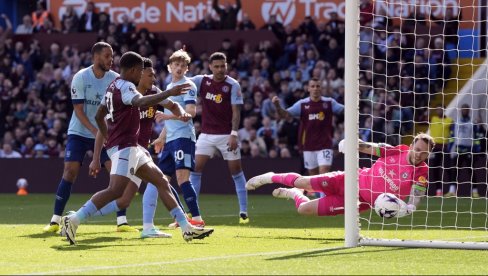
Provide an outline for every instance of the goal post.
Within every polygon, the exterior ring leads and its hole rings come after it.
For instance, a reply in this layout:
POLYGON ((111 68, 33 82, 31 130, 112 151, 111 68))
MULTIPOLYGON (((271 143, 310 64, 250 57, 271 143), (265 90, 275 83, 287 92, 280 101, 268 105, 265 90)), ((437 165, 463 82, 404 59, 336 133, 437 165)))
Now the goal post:
POLYGON ((358 49, 359 45, 359 1, 355 0, 346 0, 346 12, 345 25, 346 29, 345 36, 345 74, 344 78, 345 82, 345 91, 349 91, 345 96, 345 167, 345 228, 345 247, 354 247, 358 245, 359 239, 358 217, 359 213, 357 208, 358 194, 358 187, 357 183, 358 175, 357 171, 358 163, 358 120, 359 114, 358 110, 359 100, 359 69, 358 65, 359 55, 358 49))
POLYGON ((488 164, 486 144, 488 110, 488 62, 483 58, 486 54, 486 18, 482 18, 488 9, 486 0, 370 0, 375 9, 363 9, 362 5, 369 0, 345 0, 345 138, 345 247, 374 246, 433 248, 488 249, 488 202, 487 198, 488 164), (371 166, 375 158, 358 154, 358 138, 372 142, 396 145, 410 145, 414 136, 420 132, 430 133, 434 115, 450 117, 450 137, 445 138, 445 146, 435 153, 442 160, 434 165, 433 157, 426 161, 429 166, 429 186, 416 211, 406 217, 386 219, 379 217, 373 210, 359 213, 358 208, 360 189, 358 183, 358 167, 371 166), (468 126, 472 136, 466 137, 461 132, 468 126), (443 115, 436 115, 438 106, 444 110, 443 115), (463 109, 468 109, 467 116, 460 119, 463 109), (473 143, 468 146, 461 143, 462 138, 473 143), (484 136, 477 136, 479 130, 484 130, 484 136), (484 147, 479 151, 480 140, 484 147), (451 194, 453 185, 457 189, 451 194))

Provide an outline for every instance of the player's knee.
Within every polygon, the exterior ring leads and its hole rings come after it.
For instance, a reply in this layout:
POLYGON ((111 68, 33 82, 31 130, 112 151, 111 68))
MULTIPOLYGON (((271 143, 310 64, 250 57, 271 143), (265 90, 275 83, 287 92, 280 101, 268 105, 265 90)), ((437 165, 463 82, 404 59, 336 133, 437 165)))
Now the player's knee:
POLYGON ((308 204, 303 204, 298 207, 297 212, 301 215, 311 216, 316 214, 316 210, 314 210, 313 206, 312 206, 308 204))
POLYGON ((63 173, 63 179, 65 180, 73 183, 75 180, 78 174, 79 169, 72 166, 65 166, 63 173))
MULTIPOLYGON (((122 196, 124 192, 123 190, 117 189, 112 186, 110 186, 104 191, 109 194, 111 198, 118 198, 122 197, 122 196)), ((122 209, 124 208, 119 208, 122 209)))

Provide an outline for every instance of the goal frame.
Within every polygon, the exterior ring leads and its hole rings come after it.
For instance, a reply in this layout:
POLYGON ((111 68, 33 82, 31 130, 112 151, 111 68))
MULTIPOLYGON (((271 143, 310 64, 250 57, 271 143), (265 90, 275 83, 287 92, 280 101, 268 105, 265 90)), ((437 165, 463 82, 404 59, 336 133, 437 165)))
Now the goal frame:
POLYGON ((359 212, 357 203, 359 195, 358 178, 358 162, 359 158, 358 147, 359 119, 359 30, 360 32, 359 20, 360 12, 358 0, 345 0, 346 13, 345 18, 345 68, 346 68, 344 77, 345 83, 345 91, 350 91, 345 93, 345 205, 344 222, 345 228, 345 247, 350 248, 360 246, 404 247, 425 248, 456 249, 465 249, 488 250, 488 242, 464 242, 433 240, 408 240, 382 239, 361 237, 360 232, 359 212))

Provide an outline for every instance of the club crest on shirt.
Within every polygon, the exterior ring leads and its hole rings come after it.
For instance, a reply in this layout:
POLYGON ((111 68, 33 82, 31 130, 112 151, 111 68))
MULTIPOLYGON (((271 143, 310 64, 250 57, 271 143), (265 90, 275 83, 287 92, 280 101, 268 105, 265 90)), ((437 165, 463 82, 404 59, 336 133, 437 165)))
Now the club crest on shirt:
POLYGON ((407 172, 403 172, 401 176, 402 176, 403 179, 407 179, 408 175, 408 173, 407 172))
POLYGON ((211 85, 211 82, 210 81, 206 81, 206 85, 209 86, 211 85))
POLYGON ((309 105, 305 105, 304 107, 305 109, 309 109, 311 107, 309 105))
POLYGON ((225 93, 229 92, 229 88, 227 86, 223 86, 222 89, 223 92, 225 93))
POLYGON ((325 103, 323 104, 323 108, 327 110, 328 109, 328 105, 329 104, 325 103))

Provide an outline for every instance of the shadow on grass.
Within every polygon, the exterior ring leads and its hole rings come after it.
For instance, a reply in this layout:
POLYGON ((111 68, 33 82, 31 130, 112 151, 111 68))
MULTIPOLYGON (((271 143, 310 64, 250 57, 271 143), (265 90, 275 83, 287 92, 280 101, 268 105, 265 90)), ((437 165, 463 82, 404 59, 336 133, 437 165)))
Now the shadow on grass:
POLYGON ((310 258, 328 256, 334 256, 343 255, 356 254, 354 255, 363 254, 367 254, 379 252, 385 252, 403 250, 410 250, 410 248, 390 248, 371 250, 359 251, 355 250, 353 251, 351 250, 346 252, 346 250, 355 248, 338 247, 333 248, 329 248, 320 250, 316 250, 312 251, 289 255, 265 259, 270 261, 279 260, 284 260, 300 258, 310 258))
MULTIPOLYGON (((57 237, 61 237, 59 232, 57 233, 37 233, 25 235, 18 236, 18 237, 27 238, 31 238, 35 239, 38 238, 45 239, 43 238, 57 237)), ((90 236, 99 235, 103 233, 107 233, 107 234, 111 233, 115 233, 112 231, 100 231, 96 232, 93 232, 83 233, 83 236, 90 236)))
POLYGON ((344 242, 344 238, 322 238, 312 237, 292 236, 280 236, 276 237, 264 236, 260 237, 252 236, 254 237, 246 236, 236 236, 236 238, 251 239, 262 239, 273 240, 271 239, 280 240, 293 240, 314 241, 321 241, 327 244, 329 243, 333 243, 344 242))

